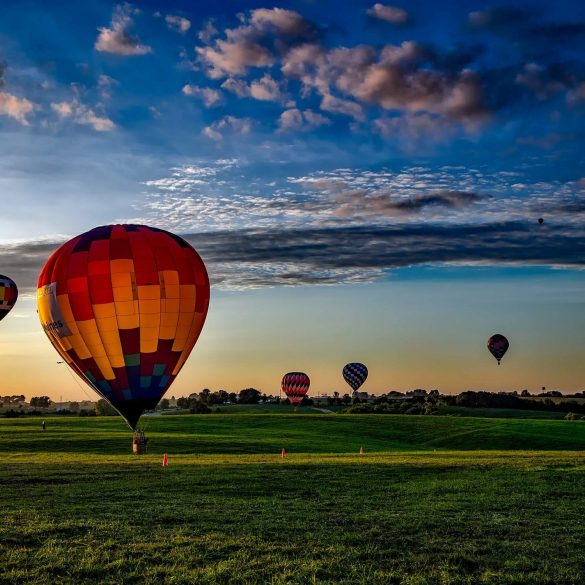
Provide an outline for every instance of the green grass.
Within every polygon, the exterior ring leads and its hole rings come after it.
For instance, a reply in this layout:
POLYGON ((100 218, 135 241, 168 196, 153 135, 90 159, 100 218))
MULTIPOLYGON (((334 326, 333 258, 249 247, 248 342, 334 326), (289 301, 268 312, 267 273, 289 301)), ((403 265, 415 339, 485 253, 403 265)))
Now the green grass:
POLYGON ((151 440, 149 456, 129 456, 130 434, 118 418, 50 418, 46 433, 40 430, 40 419, 0 419, 0 556, 0 584, 103 583, 170 584, 213 583, 382 583, 405 584, 546 583, 565 584, 585 582, 585 533, 582 512, 585 481, 585 422, 445 417, 233 414, 153 417, 145 420, 151 440), (169 452, 170 467, 161 468, 161 453, 169 452), (287 447, 288 458, 280 459, 281 446, 287 447), (356 454, 363 445, 365 456, 356 454))
POLYGON ((528 419, 542 419, 559 420, 564 419, 566 412, 543 411, 535 410, 512 409, 494 408, 475 408, 456 406, 438 406, 437 413, 441 415, 450 416, 478 417, 485 418, 505 418, 528 419))

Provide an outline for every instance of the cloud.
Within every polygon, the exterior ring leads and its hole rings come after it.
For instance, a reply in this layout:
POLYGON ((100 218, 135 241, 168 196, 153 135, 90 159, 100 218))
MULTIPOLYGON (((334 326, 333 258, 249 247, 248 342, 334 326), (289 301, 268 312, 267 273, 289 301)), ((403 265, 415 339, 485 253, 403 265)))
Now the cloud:
POLYGON ((518 27, 519 24, 531 20, 532 15, 526 11, 521 9, 506 7, 501 7, 492 9, 480 11, 475 11, 470 13, 468 19, 469 24, 475 28, 481 28, 495 30, 507 29, 509 27, 518 27))
POLYGON ((221 88, 231 92, 241 98, 248 97, 261 101, 272 101, 281 102, 284 98, 281 87, 281 83, 275 80, 270 74, 266 73, 262 78, 254 80, 248 85, 245 81, 231 77, 227 79, 221 84, 221 88))
POLYGON ((196 48, 200 61, 205 67, 208 76, 213 79, 220 79, 225 77, 245 75, 250 67, 269 67, 277 61, 279 53, 285 51, 288 47, 315 36, 314 27, 297 12, 278 8, 252 10, 248 16, 242 16, 242 26, 224 31, 225 38, 215 40, 207 46, 196 48))
POLYGON ((352 117, 357 120, 362 121, 365 119, 364 110, 358 103, 350 100, 345 100, 329 94, 325 94, 321 101, 320 107, 324 111, 346 115, 352 117))
POLYGON ((187 32, 191 27, 191 21, 186 18, 180 16, 172 15, 165 15, 165 21, 167 25, 170 29, 183 34, 187 32))
POLYGON ((112 120, 105 116, 97 114, 93 109, 83 104, 76 98, 72 99, 74 100, 51 103, 51 109, 62 119, 71 119, 77 124, 90 126, 95 130, 99 132, 106 132, 114 130, 116 126, 112 120))
MULTIPOLYGON (((267 227, 277 225, 283 229, 312 226, 345 225, 389 225, 419 223, 450 225, 513 221, 526 221, 546 215, 548 224, 579 225, 583 217, 567 210, 582 199, 582 187, 575 182, 536 181, 530 169, 486 173, 479 170, 460 167, 438 167, 406 166, 400 169, 363 169, 343 168, 297 176, 283 176, 265 183, 244 163, 240 162, 237 167, 217 163, 173 168, 168 175, 147 183, 149 190, 137 203, 139 217, 129 218, 134 222, 160 225, 177 232, 267 227)), ((287 123, 293 126, 307 123, 304 115, 293 113, 287 123)), ((215 132, 222 138, 222 128, 210 128, 215 132)))
POLYGON ((567 103, 572 106, 579 105, 585 103, 585 82, 581 82, 570 91, 568 92, 567 97, 567 103))
POLYGON ((376 3, 367 12, 368 15, 381 20, 394 24, 405 24, 410 19, 407 11, 399 7, 387 6, 380 3, 376 3))
MULTIPOLYGON (((572 87, 575 81, 575 73, 564 66, 560 64, 555 64, 543 66, 533 62, 525 64, 522 70, 516 75, 516 83, 524 87, 534 94, 538 100, 543 101, 549 100, 558 94, 572 87)), ((567 100, 570 101, 570 92, 567 96, 567 100)))
POLYGON ((197 35, 200 41, 205 42, 203 43, 209 44, 212 40, 219 32, 210 19, 206 24, 204 28, 199 31, 197 35))
POLYGON ((443 207, 453 209, 459 208, 479 201, 483 198, 476 193, 459 191, 436 191, 426 194, 414 196, 406 199, 396 199, 392 193, 382 191, 371 193, 359 190, 342 190, 334 194, 332 198, 338 205, 336 215, 344 217, 358 215, 362 217, 369 215, 386 215, 391 217, 400 214, 412 214, 420 211, 428 207, 443 207))
MULTIPOLYGON (((379 108, 401 114, 428 113, 461 124, 467 131, 474 132, 489 119, 495 107, 482 73, 474 65, 483 49, 478 45, 440 51, 430 46, 408 40, 398 45, 386 44, 379 48, 364 44, 352 47, 328 48, 322 43, 314 26, 297 12, 277 8, 252 10, 248 15, 240 15, 241 26, 224 30, 221 37, 213 36, 205 46, 196 47, 199 60, 210 78, 223 81, 221 87, 241 97, 249 97, 266 101, 282 101, 281 80, 275 78, 274 71, 278 66, 283 79, 299 80, 301 84, 301 98, 307 98, 316 93, 321 98, 320 109, 325 112, 349 116, 360 122, 367 120, 368 110, 379 108), (244 80, 252 68, 265 69, 263 77, 252 82, 244 80)), ((402 9, 377 3, 370 11, 374 15, 402 23, 409 15, 402 9)))
POLYGON ((252 127, 252 120, 248 118, 239 118, 229 115, 227 115, 210 125, 204 128, 202 132, 205 136, 215 141, 221 141, 225 132, 228 131, 239 134, 249 134, 252 127))
MULTIPOLYGON (((21 124, 28 127, 29 123, 27 116, 35 110, 35 105, 29 100, 25 98, 20 98, 4 91, 0 91, 0 114, 12 118, 21 124)), ((0 81, 2 80, 0 75, 0 81)), ((1 82, 0 87, 2 87, 1 82)))
POLYGON ((324 125, 328 125, 332 122, 321 114, 316 113, 311 110, 306 110, 302 111, 296 108, 283 111, 279 119, 279 132, 294 131, 309 131, 324 125))
POLYGON ((130 4, 127 3, 116 6, 110 26, 98 28, 99 33, 95 43, 95 49, 100 52, 104 52, 124 56, 138 56, 147 54, 152 52, 152 48, 148 45, 142 44, 138 38, 129 34, 128 29, 132 26, 133 22, 132 16, 139 13, 138 9, 133 8, 130 4))
POLYGON ((448 122, 442 117, 435 115, 429 114, 424 113, 409 113, 405 115, 388 118, 380 118, 373 121, 373 129, 383 137, 389 140, 393 139, 405 150, 410 150, 418 148, 426 143, 438 143, 443 141, 452 136, 454 131, 453 125, 448 122))
POLYGON ((261 101, 279 101, 283 98, 279 83, 272 78, 269 74, 265 74, 260 80, 253 81, 250 85, 250 96, 261 101))
POLYGON ((480 76, 470 70, 450 71, 430 68, 429 64, 440 63, 440 57, 427 47, 410 41, 397 45, 386 45, 379 52, 367 45, 350 48, 343 47, 327 51, 317 45, 305 45, 292 50, 284 57, 282 69, 284 75, 297 78, 303 83, 306 91, 313 89, 326 97, 338 92, 352 98, 361 104, 378 106, 384 109, 406 112, 425 112, 441 115, 453 120, 473 124, 480 123, 488 118, 490 111, 484 93, 480 76))
POLYGON ((184 95, 200 98, 206 107, 212 107, 221 104, 223 100, 223 96, 221 92, 212 88, 203 88, 190 84, 188 84, 183 87, 182 91, 184 95))
MULTIPOLYGON (((443 227, 430 225, 333 227, 282 230, 273 228, 223 231, 201 234, 194 233, 182 234, 199 252, 208 268, 212 286, 225 289, 371 282, 383 278, 389 270, 408 266, 453 264, 464 265, 542 265, 584 268, 585 260, 581 252, 585 244, 585 238, 580 228, 537 229, 525 222, 505 222, 494 224, 443 227)), ((45 261, 61 242, 31 242, 0 246, 0 262, 4 270, 17 281, 21 290, 29 293, 35 290, 38 274, 45 261)))

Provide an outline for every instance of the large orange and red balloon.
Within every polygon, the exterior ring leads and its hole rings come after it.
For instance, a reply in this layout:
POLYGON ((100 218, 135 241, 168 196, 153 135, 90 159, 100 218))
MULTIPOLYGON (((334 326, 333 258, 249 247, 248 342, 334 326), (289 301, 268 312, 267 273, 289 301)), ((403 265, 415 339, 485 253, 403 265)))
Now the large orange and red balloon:
POLYGON ((291 372, 284 375, 281 384, 282 389, 292 405, 296 406, 301 403, 304 397, 307 393, 310 386, 310 380, 307 374, 300 372, 291 372))
POLYGON ((101 396, 115 407, 134 429, 142 413, 155 407, 183 366, 202 330, 209 304, 209 279, 203 262, 191 245, 181 238, 164 230, 138 225, 111 225, 96 228, 72 239, 60 247, 48 260, 39 276, 37 298, 39 318, 50 341, 69 366, 101 396))
POLYGON ((494 334, 488 339, 487 344, 488 349, 497 361, 499 366, 501 360, 507 351, 509 347, 509 343, 506 337, 500 334, 494 334))
POLYGON ((17 300, 18 295, 18 291, 16 283, 13 280, 6 276, 0 275, 0 321, 10 312, 17 300))

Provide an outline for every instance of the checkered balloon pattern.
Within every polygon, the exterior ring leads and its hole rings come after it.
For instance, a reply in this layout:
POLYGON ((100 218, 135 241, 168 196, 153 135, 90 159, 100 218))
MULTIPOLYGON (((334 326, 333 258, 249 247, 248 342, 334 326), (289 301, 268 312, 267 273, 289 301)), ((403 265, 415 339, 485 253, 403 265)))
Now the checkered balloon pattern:
POLYGON ((310 386, 310 380, 307 374, 300 372, 291 372, 284 375, 281 384, 282 390, 289 400, 291 404, 296 406, 302 402, 303 398, 307 393, 310 386))
POLYGON ((209 305, 209 280, 204 264, 195 250, 184 239, 163 230, 137 225, 111 225, 96 228, 65 243, 50 257, 42 270, 38 280, 37 301, 40 321, 50 341, 69 366, 101 396, 113 405, 134 429, 143 410, 154 408, 182 368, 203 327, 209 305))
POLYGON ((487 342, 487 346, 492 355, 494 356, 499 364, 501 360, 507 351, 509 347, 509 343, 506 337, 500 334, 495 334, 489 338, 487 342))
POLYGON ((18 290, 14 281, 8 277, 0 275, 0 322, 8 314, 16 302, 18 295, 18 290))
POLYGON ((343 369, 343 376, 345 380, 351 388, 355 391, 359 389, 366 380, 368 376, 368 369, 364 364, 360 363, 348 363, 343 369))

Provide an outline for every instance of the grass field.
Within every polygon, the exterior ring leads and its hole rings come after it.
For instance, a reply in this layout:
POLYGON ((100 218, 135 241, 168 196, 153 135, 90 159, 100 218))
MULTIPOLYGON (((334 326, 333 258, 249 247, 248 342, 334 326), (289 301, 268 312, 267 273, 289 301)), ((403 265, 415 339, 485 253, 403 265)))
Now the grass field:
POLYGON ((262 414, 153 417, 145 420, 151 440, 149 456, 129 456, 130 434, 118 418, 50 418, 43 434, 39 419, 0 419, 0 555, 0 583, 117 583, 174 584, 201 583, 388 583, 421 584, 530 583, 585 583, 585 529, 582 511, 585 480, 585 422, 570 421, 371 415, 360 416, 262 414), (161 468, 161 453, 169 452, 169 468, 161 468), (287 448, 288 458, 280 459, 281 447, 287 448), (365 456, 356 454, 363 445, 365 456))

